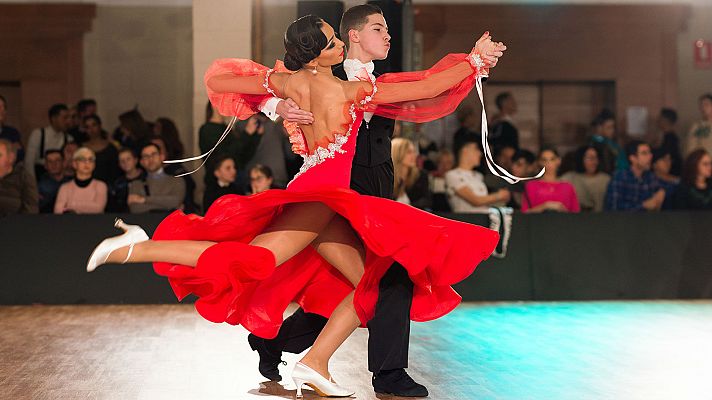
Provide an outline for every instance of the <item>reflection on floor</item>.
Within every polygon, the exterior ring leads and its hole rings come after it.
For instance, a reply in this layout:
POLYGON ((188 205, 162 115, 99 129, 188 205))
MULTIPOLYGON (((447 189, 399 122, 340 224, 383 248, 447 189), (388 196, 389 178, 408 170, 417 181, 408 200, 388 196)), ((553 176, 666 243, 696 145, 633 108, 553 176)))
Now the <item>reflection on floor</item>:
MULTIPOLYGON (((437 322, 413 323, 409 373, 430 389, 432 400, 495 399, 712 399, 712 302, 665 302, 503 303, 467 304, 437 322)), ((277 383, 265 382, 256 371, 257 355, 249 349, 244 328, 209 323, 201 319, 190 305, 154 305, 146 306, 54 306, 0 307, 0 399, 293 399, 295 388, 287 379, 298 355, 284 355, 289 364, 281 369, 285 382, 277 383)), ((366 331, 359 329, 337 353, 330 368, 338 382, 357 391, 357 399, 390 398, 373 394, 367 369, 366 331)), ((305 398, 317 398, 309 390, 305 398)))

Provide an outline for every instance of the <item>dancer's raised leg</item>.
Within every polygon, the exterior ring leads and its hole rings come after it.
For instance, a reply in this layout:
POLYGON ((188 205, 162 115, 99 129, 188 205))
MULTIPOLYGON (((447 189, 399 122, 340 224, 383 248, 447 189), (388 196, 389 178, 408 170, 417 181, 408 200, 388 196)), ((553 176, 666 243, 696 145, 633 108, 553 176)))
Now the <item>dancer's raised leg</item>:
MULTIPOLYGON (((275 217, 265 230, 254 238, 250 244, 268 249, 274 254, 277 266, 282 264, 310 244, 329 223, 335 214, 333 210, 322 203, 314 202, 298 203, 285 205, 281 213, 275 217)), ((147 240, 133 244, 133 250, 128 246, 122 246, 111 251, 103 263, 112 263, 165 262, 190 266, 196 266, 198 258, 206 249, 216 243, 211 241, 171 240, 147 240)))

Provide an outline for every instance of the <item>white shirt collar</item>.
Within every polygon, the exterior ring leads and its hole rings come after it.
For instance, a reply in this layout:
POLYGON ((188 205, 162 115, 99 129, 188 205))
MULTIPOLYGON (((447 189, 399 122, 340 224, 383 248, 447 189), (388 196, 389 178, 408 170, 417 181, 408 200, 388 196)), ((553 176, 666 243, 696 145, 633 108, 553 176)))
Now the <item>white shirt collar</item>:
POLYGON ((365 69, 373 79, 374 64, 372 61, 364 64, 360 60, 356 59, 345 59, 343 63, 344 70, 350 80, 357 75, 360 70, 365 69))

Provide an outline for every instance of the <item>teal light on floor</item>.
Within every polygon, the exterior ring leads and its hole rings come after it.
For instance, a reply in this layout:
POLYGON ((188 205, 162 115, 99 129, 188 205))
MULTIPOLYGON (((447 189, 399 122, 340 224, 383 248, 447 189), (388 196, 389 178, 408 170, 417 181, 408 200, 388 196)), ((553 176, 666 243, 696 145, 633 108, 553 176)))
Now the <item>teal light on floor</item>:
MULTIPOLYGON (((430 360, 430 364, 424 367, 429 377, 444 383, 462 399, 697 399, 712 399, 712 302, 662 302, 501 303, 486 305, 464 305, 442 319, 412 326, 411 359, 430 360)), ((417 371, 421 367, 411 364, 410 370, 417 371)))

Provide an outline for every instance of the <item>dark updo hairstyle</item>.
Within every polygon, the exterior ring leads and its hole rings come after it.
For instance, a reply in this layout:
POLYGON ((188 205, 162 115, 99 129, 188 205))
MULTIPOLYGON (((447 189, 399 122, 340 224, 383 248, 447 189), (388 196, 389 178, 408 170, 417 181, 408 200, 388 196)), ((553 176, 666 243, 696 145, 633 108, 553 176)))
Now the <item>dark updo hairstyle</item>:
POLYGON ((285 34, 284 41, 285 50, 284 63, 286 68, 292 71, 296 71, 302 68, 306 64, 318 57, 327 44, 327 38, 321 30, 324 22, 320 17, 311 14, 302 17, 290 24, 285 34))

